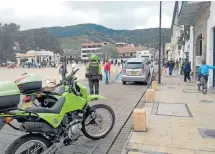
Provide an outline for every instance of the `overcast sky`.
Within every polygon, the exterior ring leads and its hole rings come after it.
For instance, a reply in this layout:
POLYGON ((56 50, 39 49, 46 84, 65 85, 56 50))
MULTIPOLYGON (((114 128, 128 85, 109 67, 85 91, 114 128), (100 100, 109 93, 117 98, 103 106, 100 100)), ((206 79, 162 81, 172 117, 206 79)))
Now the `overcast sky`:
MULTIPOLYGON (((0 0, 0 22, 5 23, 14 22, 20 25, 22 29, 29 29, 42 27, 57 26, 65 26, 78 24, 85 23, 94 23, 102 25, 109 28, 118 29, 135 29, 144 28, 159 27, 159 1, 121 1, 76 1, 54 0, 0 0)), ((171 27, 171 23, 174 5, 174 2, 167 1, 163 1, 162 20, 162 27, 171 27)))

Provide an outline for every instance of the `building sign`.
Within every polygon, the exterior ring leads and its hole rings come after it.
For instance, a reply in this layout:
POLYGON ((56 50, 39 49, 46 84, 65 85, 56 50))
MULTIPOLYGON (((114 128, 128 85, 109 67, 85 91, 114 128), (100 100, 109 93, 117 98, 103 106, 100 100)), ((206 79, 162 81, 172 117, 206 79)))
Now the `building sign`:
POLYGON ((196 56, 196 66, 200 66, 202 61, 202 56, 196 56))

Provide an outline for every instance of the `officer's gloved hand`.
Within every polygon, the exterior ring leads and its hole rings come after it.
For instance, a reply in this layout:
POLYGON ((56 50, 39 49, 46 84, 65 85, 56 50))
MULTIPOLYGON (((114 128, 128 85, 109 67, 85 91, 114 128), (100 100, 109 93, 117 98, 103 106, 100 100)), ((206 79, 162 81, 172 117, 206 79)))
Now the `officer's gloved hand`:
POLYGON ((101 82, 102 80, 102 75, 98 75, 98 78, 101 82))

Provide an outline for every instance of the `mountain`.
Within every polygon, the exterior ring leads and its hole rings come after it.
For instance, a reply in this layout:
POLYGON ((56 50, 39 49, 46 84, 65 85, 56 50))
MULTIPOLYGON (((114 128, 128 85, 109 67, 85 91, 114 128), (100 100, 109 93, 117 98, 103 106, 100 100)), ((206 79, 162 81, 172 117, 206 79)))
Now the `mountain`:
MULTIPOLYGON (((80 24, 71 26, 61 27, 50 27, 46 29, 54 36, 57 37, 60 44, 63 49, 71 49, 78 50, 81 48, 81 44, 89 42, 109 42, 113 43, 120 42, 132 43, 136 45, 136 46, 141 45, 158 49, 159 45, 159 28, 140 29, 130 30, 116 30, 108 28, 105 27, 101 25, 93 24, 87 23, 89 24, 80 24)), ((170 40, 171 33, 171 29, 167 28, 162 28, 162 32, 164 32, 164 43, 169 42, 170 40)))

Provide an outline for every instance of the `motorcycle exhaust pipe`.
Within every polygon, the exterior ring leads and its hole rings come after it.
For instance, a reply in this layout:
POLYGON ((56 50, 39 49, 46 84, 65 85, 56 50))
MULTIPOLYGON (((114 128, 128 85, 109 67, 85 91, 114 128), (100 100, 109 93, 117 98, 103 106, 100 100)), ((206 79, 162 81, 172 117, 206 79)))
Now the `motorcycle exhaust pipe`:
POLYGON ((44 133, 57 134, 58 132, 58 130, 43 122, 26 122, 22 124, 21 125, 19 129, 20 131, 25 132, 34 133, 32 132, 36 133, 38 132, 40 133, 44 133))

